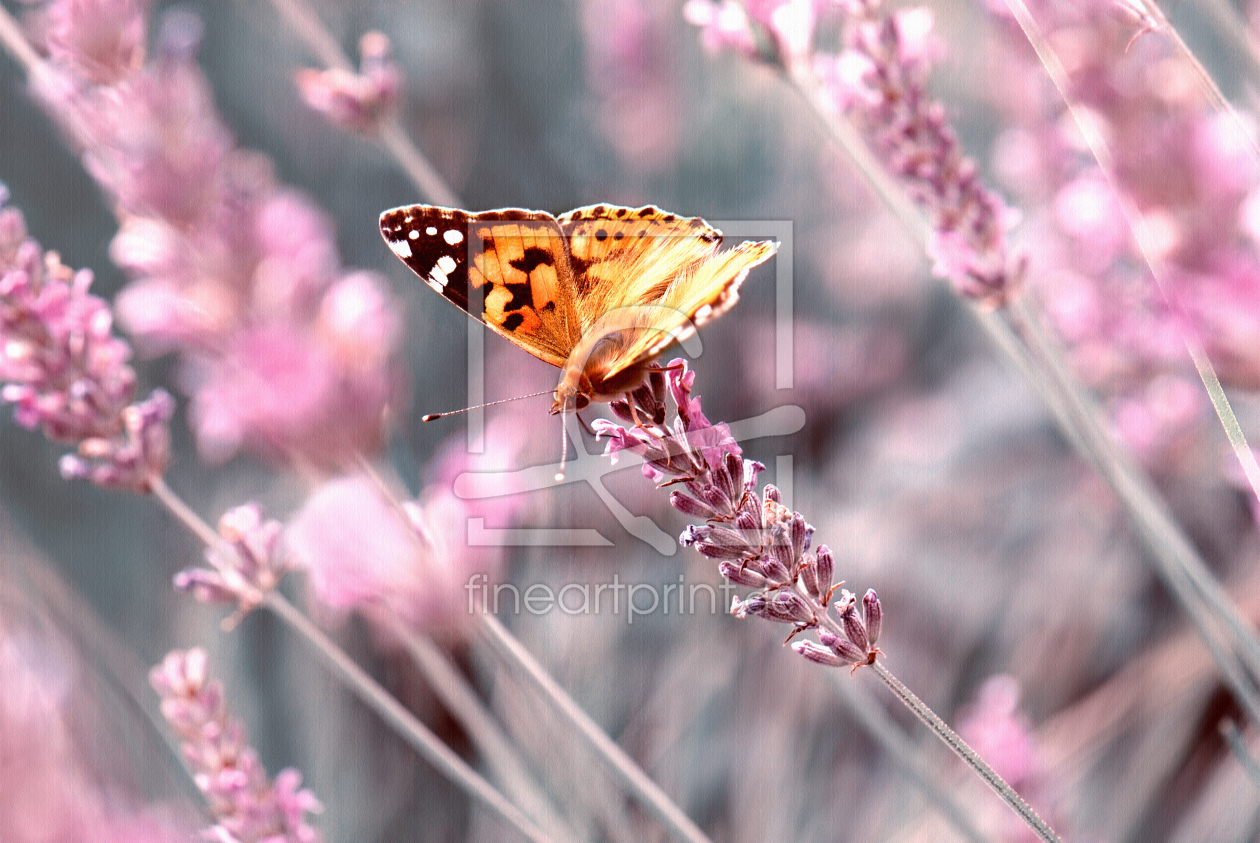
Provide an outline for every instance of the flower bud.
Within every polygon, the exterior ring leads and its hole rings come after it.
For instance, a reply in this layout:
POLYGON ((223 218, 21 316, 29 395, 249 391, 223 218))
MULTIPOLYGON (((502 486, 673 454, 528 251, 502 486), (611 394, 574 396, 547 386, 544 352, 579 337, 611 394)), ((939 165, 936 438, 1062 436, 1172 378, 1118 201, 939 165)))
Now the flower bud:
POLYGON ((792 644, 792 649, 810 661, 827 666, 840 667, 850 663, 843 659, 832 651, 811 641, 803 641, 792 644))
POLYGON ((875 645, 879 637, 882 621, 882 608, 877 595, 874 589, 868 589, 863 599, 863 603, 866 632, 871 646, 875 645))
POLYGON ((803 516, 798 512, 794 512, 790 528, 790 537, 793 562, 799 561, 802 555, 809 546, 809 539, 813 531, 813 527, 807 524, 803 516))
POLYGON ((864 653, 869 652, 870 642, 866 629, 856 610, 855 600, 851 599, 847 602, 845 609, 841 614, 841 619, 846 635, 853 644, 864 653))
POLYGON ((850 641, 835 635, 826 630, 820 630, 819 635, 820 642, 849 664, 860 664, 866 662, 868 657, 867 653, 857 647, 850 641))
POLYGON ((802 597, 793 591, 784 590, 776 593, 772 596, 763 600, 763 605, 758 612, 752 612, 772 621, 783 623, 812 623, 816 620, 813 611, 802 597))
POLYGON ((706 504, 678 491, 673 491, 670 496, 670 504, 676 509, 688 516, 707 520, 717 518, 717 512, 711 507, 706 504))
POLYGON ((760 589, 768 584, 766 577, 753 568, 751 564, 741 564, 730 561, 724 561, 719 564, 719 573, 729 581, 736 584, 760 589))
POLYGON ((830 548, 825 544, 819 546, 816 554, 817 574, 821 595, 825 597, 832 585, 834 574, 834 560, 830 548))
POLYGON ((745 490, 745 466, 742 457, 734 453, 727 453, 725 460, 726 477, 729 483, 728 494, 732 500, 740 500, 745 490))
POLYGON ((813 556, 807 554, 803 559, 798 571, 802 586, 810 596, 820 601, 825 598, 825 590, 820 589, 817 571, 817 563, 813 556))
POLYGON ((790 581, 790 574, 788 570, 781 565, 773 555, 766 555, 759 559, 760 565, 769 580, 776 583, 785 583, 790 581))

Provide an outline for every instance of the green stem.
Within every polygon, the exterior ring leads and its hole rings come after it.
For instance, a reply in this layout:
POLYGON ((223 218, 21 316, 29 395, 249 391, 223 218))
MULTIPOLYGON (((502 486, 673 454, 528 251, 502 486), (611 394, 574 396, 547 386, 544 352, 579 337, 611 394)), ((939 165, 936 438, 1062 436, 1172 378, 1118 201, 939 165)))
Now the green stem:
POLYGON ((877 660, 869 666, 906 707, 985 781, 1016 812, 1044 843, 1063 843, 1055 833, 1026 801, 994 770, 955 732, 929 707, 877 660))

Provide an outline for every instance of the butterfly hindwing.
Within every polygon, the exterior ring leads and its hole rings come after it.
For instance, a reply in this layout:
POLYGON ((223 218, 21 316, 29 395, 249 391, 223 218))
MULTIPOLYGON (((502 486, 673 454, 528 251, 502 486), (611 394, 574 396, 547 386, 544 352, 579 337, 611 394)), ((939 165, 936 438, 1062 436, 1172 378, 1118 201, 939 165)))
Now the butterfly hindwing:
POLYGON ((681 217, 651 205, 635 209, 604 204, 576 209, 558 218, 561 229, 568 235, 578 297, 577 309, 584 331, 606 315, 628 307, 628 315, 640 311, 613 359, 604 361, 611 375, 655 354, 674 341, 688 338, 696 328, 724 313, 737 301, 739 288, 751 268, 767 260, 777 251, 777 242, 747 242, 721 253, 722 233, 700 218, 681 217))
POLYGON ((573 272, 563 234, 555 218, 545 212, 511 209, 474 213, 434 206, 416 205, 385 211, 380 218, 381 230, 392 251, 436 292, 505 337, 544 361, 562 367, 581 334, 573 272))

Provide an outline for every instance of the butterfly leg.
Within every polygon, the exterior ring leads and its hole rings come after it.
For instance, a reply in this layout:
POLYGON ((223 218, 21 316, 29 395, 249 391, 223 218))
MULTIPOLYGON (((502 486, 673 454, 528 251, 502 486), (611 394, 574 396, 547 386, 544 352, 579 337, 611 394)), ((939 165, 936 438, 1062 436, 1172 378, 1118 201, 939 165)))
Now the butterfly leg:
POLYGON ((634 427, 638 428, 643 426, 642 422, 638 414, 633 394, 631 392, 627 392, 625 397, 634 427))

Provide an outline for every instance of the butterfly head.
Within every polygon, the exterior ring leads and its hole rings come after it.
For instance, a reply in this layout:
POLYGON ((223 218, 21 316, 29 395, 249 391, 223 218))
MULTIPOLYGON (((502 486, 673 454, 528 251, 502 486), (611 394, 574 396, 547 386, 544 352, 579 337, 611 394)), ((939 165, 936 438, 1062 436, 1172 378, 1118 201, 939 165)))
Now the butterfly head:
POLYGON ((591 403, 612 401, 633 390, 645 380, 650 363, 648 360, 637 360, 627 365, 622 352, 632 332, 615 331, 606 335, 589 335, 580 342, 562 369, 562 377, 555 391, 551 413, 556 414, 572 412, 583 409, 591 403))
POLYGON ((583 409, 590 404, 590 382, 578 371, 578 377, 574 379, 566 376, 556 388, 554 394, 554 400, 550 411, 553 415, 558 414, 569 414, 583 409))

